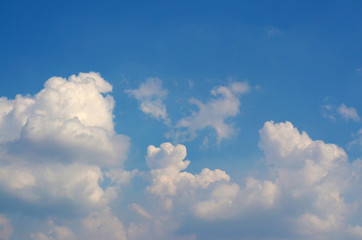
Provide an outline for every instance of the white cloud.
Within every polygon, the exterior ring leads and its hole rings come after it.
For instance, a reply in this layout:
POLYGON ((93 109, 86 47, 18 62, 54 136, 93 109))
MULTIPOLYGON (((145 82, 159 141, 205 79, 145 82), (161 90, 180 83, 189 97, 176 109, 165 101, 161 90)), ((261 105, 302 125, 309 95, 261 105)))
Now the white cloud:
POLYGON ((121 165, 126 157, 129 141, 127 136, 119 135, 114 132, 114 127, 112 111, 114 106, 114 99, 109 95, 103 95, 111 90, 112 86, 96 73, 81 73, 77 76, 73 75, 68 80, 58 77, 51 78, 44 84, 44 89, 33 97, 18 95, 14 100, 0 99, 0 130, 1 140, 6 146, 8 155, 24 158, 28 161, 34 159, 48 161, 60 160, 57 156, 61 156, 61 162, 79 161, 95 163, 104 166, 121 165))
POLYGON ((241 188, 237 183, 230 183, 230 176, 223 171, 218 169, 212 170, 205 168, 198 174, 194 174, 184 171, 191 162, 185 159, 186 155, 186 147, 180 144, 175 146, 170 143, 163 143, 159 148, 149 145, 146 161, 151 170, 152 184, 146 189, 150 192, 161 197, 163 207, 176 214, 182 212, 187 212, 192 215, 201 219, 211 221, 221 219, 229 219, 243 214, 244 211, 251 208, 257 208, 268 209, 273 207, 278 194, 278 186, 270 181, 263 181, 252 178, 247 179, 245 187, 241 188))
POLYGON ((361 119, 357 111, 354 107, 348 107, 344 104, 342 104, 338 107, 337 107, 333 105, 323 105, 321 108, 323 117, 329 118, 334 121, 336 120, 337 116, 339 116, 346 120, 346 121, 351 120, 356 122, 360 122, 362 120, 361 119))
POLYGON ((200 218, 210 220, 228 218, 230 217, 227 214, 225 217, 225 213, 228 213, 233 207, 233 202, 238 194, 240 189, 238 185, 234 183, 235 184, 227 184, 219 185, 218 187, 214 188, 211 194, 207 200, 201 201, 195 205, 193 209, 195 212, 194 214, 200 218))
POLYGON ((343 235, 347 225, 347 219, 353 214, 349 209, 353 207, 347 203, 343 197, 358 179, 350 176, 356 176, 355 168, 348 162, 346 153, 340 148, 333 144, 327 144, 322 141, 314 141, 304 132, 300 133, 290 122, 280 123, 266 122, 263 128, 260 132, 261 139, 259 144, 265 153, 267 162, 272 166, 271 171, 275 177, 275 182, 280 192, 280 200, 289 205, 293 206, 294 204, 298 206, 298 210, 288 216, 280 216, 294 218, 294 223, 298 233, 304 236, 314 237, 324 239, 334 239, 334 234, 338 233, 343 235))
POLYGON ((136 98, 140 103, 140 109, 146 114, 148 114, 155 118, 159 120, 164 120, 168 122, 167 116, 167 112, 165 104, 163 102, 167 95, 167 90, 163 89, 161 80, 157 78, 148 78, 145 82, 140 85, 138 89, 130 90, 125 91, 136 98))
POLYGON ((195 175, 188 172, 184 171, 191 162, 185 159, 186 155, 186 149, 184 145, 180 145, 174 146, 170 143, 163 143, 159 148, 152 146, 148 147, 146 162, 151 169, 152 181, 152 185, 148 187, 148 191, 161 197, 165 204, 165 207, 170 210, 173 208, 173 202, 175 201, 179 204, 184 205, 186 204, 189 211, 196 207, 196 215, 207 218, 210 211, 218 211, 225 203, 230 204, 238 191, 238 186, 227 184, 231 178, 223 171, 218 169, 214 170, 204 168, 201 173, 195 175), (209 197, 207 193, 211 188, 213 191, 209 197), (208 203, 214 206, 211 208, 207 207, 208 203), (208 200, 212 201, 210 203, 202 202, 208 200), (222 193, 230 193, 222 196, 222 193))
POLYGON ((245 82, 236 82, 227 87, 223 86, 215 88, 210 93, 215 97, 206 103, 203 103, 195 99, 190 99, 190 103, 195 105, 199 108, 199 112, 193 112, 190 117, 183 118, 177 123, 176 128, 180 129, 176 133, 176 138, 183 140, 191 139, 195 137, 197 131, 210 127, 216 130, 218 142, 219 142, 223 139, 229 138, 234 135, 237 130, 232 124, 225 122, 228 118, 235 117, 239 112, 240 105, 239 96, 250 91, 250 86, 245 82))
MULTIPOLYGON (((138 175, 138 170, 126 171, 123 166, 129 144, 129 138, 115 133, 112 113, 115 101, 107 93, 113 88, 95 72, 66 78, 52 78, 44 85, 44 89, 34 96, 18 96, 14 99, 0 98, 0 202, 13 202, 15 208, 26 208, 27 214, 37 215, 40 208, 49 209, 45 215, 48 220, 44 225, 34 228, 28 237, 39 240, 72 239, 195 239, 208 234, 208 239, 217 238, 195 227, 189 233, 183 228, 195 222, 208 228, 219 227, 223 232, 231 230, 234 225, 244 230, 234 230, 230 234, 239 238, 272 239, 359 239, 361 235, 362 194, 358 190, 361 184, 362 160, 349 162, 346 153, 338 146, 310 138, 306 132, 301 132, 289 122, 282 123, 266 122, 260 132, 260 147, 264 151, 267 170, 250 174, 237 183, 223 170, 204 168, 197 174, 186 171, 191 162, 186 159, 187 151, 185 146, 164 143, 157 147, 150 145, 147 150, 146 162, 150 169, 133 189, 131 180, 138 175), (55 214, 56 209, 61 209, 66 217, 55 214), (123 193, 120 188, 132 186, 123 193), (265 226, 260 234, 259 226, 265 226), (149 186, 144 185, 149 179, 149 186)), ((200 110, 179 121, 178 130, 190 136, 207 127, 214 128, 218 136, 218 141, 231 136, 236 129, 226 121, 239 113, 240 104, 239 95, 250 91, 247 83, 234 83, 229 86, 215 88, 212 92, 214 98, 206 103, 193 100, 200 110)), ((147 86, 147 82, 129 93, 141 100, 165 97, 167 93, 161 87, 147 86)), ((7 217, 0 215, 0 239, 10 239, 14 228, 14 235, 22 229, 12 225, 7 217)), ((342 110, 334 109, 334 114, 344 114, 352 121, 358 114, 342 104, 342 110)), ((151 115, 160 119, 166 119, 166 115, 151 115)))
POLYGON ((342 104, 341 104, 338 109, 338 113, 345 119, 348 120, 352 120, 356 122, 360 122, 360 117, 357 112, 357 110, 353 107, 347 107, 346 105, 342 104))
POLYGON ((112 86, 97 73, 81 73, 77 76, 73 75, 67 79, 56 77, 50 78, 44 85, 44 89, 34 96, 25 96, 17 95, 14 100, 0 99, 0 167, 0 192, 8 197, 33 204, 62 204, 65 200, 69 203, 81 207, 98 207, 106 204, 118 194, 115 185, 103 188, 99 185, 105 177, 109 177, 117 184, 121 181, 121 177, 113 170, 108 171, 106 175, 102 172, 111 166, 121 169, 126 158, 129 144, 129 137, 122 135, 116 134, 114 130, 113 115, 114 99, 106 93, 112 90, 112 86))

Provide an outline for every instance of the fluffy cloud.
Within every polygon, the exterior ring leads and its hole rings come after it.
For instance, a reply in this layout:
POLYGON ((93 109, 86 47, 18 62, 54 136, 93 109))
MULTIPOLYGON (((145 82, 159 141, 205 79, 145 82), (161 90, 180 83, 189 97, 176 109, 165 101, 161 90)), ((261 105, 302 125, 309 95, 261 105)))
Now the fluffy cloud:
POLYGON ((225 202, 230 204, 238 191, 238 186, 227 184, 231 178, 223 171, 218 169, 214 170, 204 168, 201 173, 195 175, 185 171, 191 161, 185 160, 186 154, 186 147, 181 144, 174 146, 170 143, 164 143, 158 148, 152 145, 148 147, 146 161, 151 170, 152 180, 152 185, 148 187, 148 191, 161 197, 164 201, 166 208, 171 210, 176 199, 177 204, 190 204, 189 209, 196 208, 196 215, 206 218, 210 211, 217 211, 224 206, 225 202), (207 193, 211 188, 212 191, 211 195, 207 193), (203 202, 206 198, 210 202, 203 202))
POLYGON ((73 75, 68 80, 58 77, 51 78, 44 84, 44 89, 33 97, 17 95, 13 101, 5 98, 0 98, 0 129, 1 141, 6 147, 5 158, 24 158, 28 161, 32 158, 38 161, 42 160, 47 161, 59 160, 56 156, 61 156, 60 161, 81 161, 94 163, 104 166, 122 165, 122 160, 126 159, 126 154, 129 144, 129 138, 123 135, 119 135, 114 132, 114 127, 112 111, 114 106, 114 99, 109 95, 103 95, 112 90, 112 86, 96 73, 81 73, 77 76, 73 75))
MULTIPOLYGON (((36 218, 42 223, 20 236, 37 240, 84 239, 196 239, 200 238, 221 239, 213 233, 214 228, 229 233, 223 239, 360 239, 362 235, 361 212, 362 196, 360 192, 362 160, 349 161, 343 149, 333 144, 311 139, 306 132, 301 132, 289 122, 280 123, 266 122, 260 132, 260 147, 264 153, 266 169, 239 178, 241 182, 235 182, 224 170, 204 168, 199 174, 186 171, 191 162, 186 159, 186 146, 164 143, 157 147, 149 145, 145 159, 150 171, 142 172, 138 170, 126 171, 123 167, 129 144, 129 137, 115 133, 112 113, 114 105, 114 99, 108 94, 113 88, 98 73, 83 73, 66 79, 56 77, 48 80, 41 91, 32 97, 19 95, 14 99, 0 98, 0 211, 8 215, 0 215, 0 239, 18 238, 17 214, 20 210, 26 217, 31 218, 44 208, 49 210, 36 218), (132 179, 136 176, 143 176, 137 183, 137 188, 132 188, 132 179), (188 232, 186 226, 195 224, 195 228, 188 232), (64 211, 62 216, 57 215, 56 209, 64 211), (205 232, 196 226, 207 226, 205 232), (122 189, 131 185, 124 193, 122 189)), ((236 128, 226 121, 239 113, 240 104, 239 96, 249 91, 247 83, 234 83, 227 87, 217 87, 212 92, 214 98, 205 103, 192 99, 200 110, 179 121, 177 127, 180 135, 193 137, 201 130, 207 127, 214 128, 220 141, 231 136, 236 128)), ((139 89, 127 91, 141 101, 162 100, 167 94, 157 80, 147 80, 139 89)), ((167 120, 166 111, 157 113, 146 106, 144 111, 159 119, 167 120)), ((352 108, 340 106, 344 115, 353 120, 352 108)))
POLYGON ((186 139, 195 137, 197 131, 210 127, 216 130, 218 142, 225 138, 229 138, 236 132, 236 128, 231 124, 225 121, 231 117, 235 117, 239 112, 240 105, 239 96, 246 93, 251 89, 247 82, 236 82, 228 86, 221 86, 214 89, 210 93, 215 97, 206 103, 203 103, 195 99, 190 99, 190 103, 195 105, 199 108, 199 112, 194 112, 188 117, 182 119, 177 123, 176 127, 180 129, 176 134, 176 138, 186 139))
POLYGON ((163 102, 163 101, 167 95, 167 90, 163 89, 161 80, 157 78, 148 78, 145 82, 140 85, 138 89, 130 90, 125 91, 136 98, 140 103, 140 109, 146 114, 148 114, 155 118, 159 120, 164 120, 168 122, 167 118, 167 114, 166 107, 163 102))
POLYGON ((298 206, 298 208, 284 216, 294 219, 294 226, 298 234, 320 239, 332 239, 336 236, 343 238, 347 237, 344 233, 349 226, 348 219, 352 217, 353 204, 346 202, 344 195, 349 195, 349 191, 359 180, 360 172, 356 171, 355 166, 361 163, 357 162, 353 165, 348 162, 346 153, 340 148, 333 144, 327 144, 322 141, 314 141, 304 132, 300 133, 290 122, 280 123, 266 122, 263 128, 260 132, 261 139, 259 144, 265 153, 267 162, 272 166, 271 170, 275 178, 275 182, 280 192, 280 201, 290 206, 298 206))
POLYGON ((36 165, 19 167, 11 165, 1 169, 0 174, 1 189, 10 197, 16 198, 31 203, 41 202, 45 205, 50 205, 62 204, 65 200, 71 204, 79 205, 79 207, 101 206, 107 203, 110 199, 114 198, 117 192, 114 187, 109 187, 105 189, 101 188, 99 184, 104 178, 101 169, 97 166, 84 165, 75 163, 68 165, 57 164, 45 165, 36 165))
MULTIPOLYGON (((283 237, 297 239, 360 239, 361 230, 360 206, 362 202, 362 195, 355 191, 361 183, 361 177, 362 164, 360 160, 349 162, 345 151, 338 146, 311 139, 306 132, 301 132, 289 122, 277 123, 271 121, 266 123, 260 131, 260 140, 259 144, 265 155, 265 162, 269 170, 261 177, 256 173, 246 178, 244 184, 230 182, 230 177, 225 173, 206 175, 208 185, 201 184, 201 177, 184 171, 190 162, 186 160, 186 148, 182 145, 174 146, 168 143, 162 144, 159 149, 150 145, 147 157, 147 161, 152 170, 152 184, 147 190, 167 200, 161 205, 168 206, 164 203, 169 203, 175 216, 180 212, 188 212, 195 217, 205 220, 211 224, 215 221, 219 223, 225 219, 230 224, 240 224, 250 229, 258 229, 257 225, 266 226, 261 234, 251 231, 240 232, 236 230, 230 235, 250 239, 279 239, 283 237), (215 181, 215 176, 224 176, 215 181)), ((206 235, 211 239, 218 239, 212 236, 206 235)))
MULTIPOLYGON (((27 96, 17 95, 15 99, 0 98, 0 191, 8 197, 35 204, 59 204, 65 201, 80 206, 100 206, 105 204, 117 194, 117 188, 110 186, 104 189, 98 185, 109 175, 105 175, 101 168, 117 167, 121 168, 126 157, 129 144, 129 137, 122 135, 116 134, 114 130, 113 115, 114 100, 108 93, 112 90, 112 86, 97 73, 90 72, 72 76, 67 79, 56 77, 50 78, 44 85, 44 89, 34 96, 27 96)), ((116 173, 109 173, 110 178, 117 179, 116 173)), ((119 180, 115 181, 115 185, 119 185, 119 180)))

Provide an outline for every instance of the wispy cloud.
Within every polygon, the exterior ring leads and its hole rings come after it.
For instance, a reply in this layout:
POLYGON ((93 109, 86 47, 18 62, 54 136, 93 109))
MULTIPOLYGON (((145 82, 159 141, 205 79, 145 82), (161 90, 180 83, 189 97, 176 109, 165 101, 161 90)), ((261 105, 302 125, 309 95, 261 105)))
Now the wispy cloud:
POLYGON ((337 115, 338 116, 346 120, 347 121, 351 120, 355 122, 359 122, 362 120, 361 119, 355 107, 348 107, 344 104, 342 102, 342 104, 337 107, 338 106, 332 105, 322 105, 321 107, 322 115, 325 117, 335 121, 337 119, 337 115))
POLYGON ((357 112, 357 110, 353 107, 348 107, 344 104, 341 104, 338 108, 338 112, 344 119, 348 120, 352 120, 356 122, 360 122, 360 117, 357 112))
POLYGON ((140 105, 140 109, 146 114, 150 115, 158 120, 163 120, 168 122, 167 113, 166 107, 163 101, 166 97, 168 93, 162 86, 162 81, 158 78, 148 78, 145 82, 141 83, 137 89, 129 90, 125 91, 134 97, 139 101, 140 105))
POLYGON ((239 112, 240 104, 239 96, 250 91, 250 86, 245 82, 236 82, 226 86, 221 86, 216 88, 211 91, 213 98, 209 101, 205 103, 202 102, 193 98, 189 100, 190 103, 196 105, 199 110, 190 114, 192 115, 179 120, 176 126, 178 129, 175 134, 176 138, 183 140, 192 139, 196 136, 196 132, 209 127, 215 130, 217 134, 218 143, 223 139, 229 138, 237 132, 237 129, 230 123, 225 123, 228 118, 235 117, 239 112))

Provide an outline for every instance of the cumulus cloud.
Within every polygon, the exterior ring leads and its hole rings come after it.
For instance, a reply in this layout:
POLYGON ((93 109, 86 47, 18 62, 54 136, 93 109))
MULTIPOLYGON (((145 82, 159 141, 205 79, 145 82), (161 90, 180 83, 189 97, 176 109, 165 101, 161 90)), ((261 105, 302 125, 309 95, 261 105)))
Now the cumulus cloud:
POLYGON ((148 187, 148 191, 161 197, 165 202, 165 207, 172 210, 173 200, 176 197, 179 202, 181 196, 185 197, 184 201, 193 202, 192 196, 195 196, 196 190, 201 191, 206 189, 214 183, 221 182, 228 182, 231 178, 223 171, 218 169, 212 170, 205 168, 200 173, 195 175, 188 172, 184 171, 191 162, 188 160, 184 160, 186 156, 186 147, 181 144, 174 146, 170 143, 164 143, 158 148, 152 145, 148 147, 146 161, 151 170, 152 180, 152 185, 148 187))
POLYGON ((129 140, 127 136, 116 134, 114 130, 113 115, 114 100, 108 93, 112 90, 112 86, 97 73, 90 72, 72 76, 67 79, 56 77, 52 77, 44 84, 44 88, 34 96, 27 96, 17 95, 15 99, 0 98, 0 191, 8 197, 35 204, 54 204, 66 201, 83 207, 104 205, 117 194, 116 187, 110 186, 104 189, 98 185, 108 176, 113 179, 118 179, 115 173, 104 174, 103 170, 112 167, 122 168, 124 160, 126 159, 129 140))
POLYGON ((230 219, 242 215, 245 210, 252 208, 270 209, 274 204, 278 193, 278 187, 270 181, 262 181, 251 177, 246 180, 245 187, 230 181, 230 177, 226 172, 219 169, 212 170, 205 168, 198 174, 193 174, 185 170, 191 162, 186 159, 186 147, 180 144, 175 146, 170 143, 162 143, 159 148, 152 145, 148 147, 146 161, 151 170, 151 185, 146 189, 151 193, 159 196, 163 203, 162 204, 166 209, 175 213, 188 212, 192 215, 201 219, 210 221, 224 219, 230 219))
POLYGON ((68 79, 57 77, 50 78, 44 85, 44 89, 33 97, 17 95, 13 101, 1 97, 0 106, 0 132, 2 144, 6 145, 6 158, 12 157, 30 159, 49 161, 60 160, 56 156, 61 156, 60 161, 70 161, 74 160, 95 163, 103 166, 120 165, 126 157, 129 141, 127 136, 119 135, 114 132, 113 114, 114 100, 110 95, 103 95, 112 90, 112 86, 96 73, 81 73, 77 76, 73 75, 68 79))
POLYGON ((348 203, 343 196, 348 194, 349 188, 358 182, 359 177, 357 177, 360 173, 356 171, 354 166, 348 162, 346 154, 344 150, 333 144, 327 144, 322 141, 314 141, 304 132, 300 133, 290 122, 280 123, 266 122, 264 126, 260 131, 261 140, 260 145, 264 151, 266 156, 266 161, 272 166, 271 170, 276 177, 275 182, 280 192, 280 200, 288 205, 295 205, 299 208, 283 217, 292 217, 294 221, 296 232, 303 236, 325 239, 335 239, 336 234, 343 238, 348 227, 348 218, 350 218, 352 213, 350 209, 354 207, 348 203))
POLYGON ((153 117, 159 120, 163 120, 168 122, 166 106, 163 102, 167 95, 167 90, 163 89, 161 80, 157 78, 148 78, 144 83, 140 84, 139 89, 127 90, 125 91, 135 98, 139 101, 141 111, 152 116, 153 117))
POLYGON ((175 127, 179 129, 176 133, 176 138, 183 140, 191 139, 196 137, 196 132, 209 127, 215 130, 217 134, 218 143, 223 139, 227 139, 234 135, 237 130, 231 123, 226 123, 228 119, 237 115, 241 104, 239 100, 239 95, 249 92, 250 86, 245 82, 235 82, 226 87, 227 86, 221 86, 212 90, 211 93, 214 98, 205 103, 195 99, 190 99, 189 102, 197 106, 199 110, 198 112, 194 112, 188 117, 180 119, 175 127))
MULTIPOLYGON (((259 132, 260 136, 259 146, 264 153, 266 169, 261 172, 252 172, 237 182, 223 170, 204 168, 198 173, 187 172, 190 162, 186 159, 187 151, 184 145, 176 145, 166 142, 157 147, 152 145, 148 146, 145 161, 150 170, 141 174, 137 169, 127 171, 123 167, 129 145, 129 137, 115 133, 113 118, 114 100, 109 94, 113 87, 97 73, 83 73, 66 79, 55 77, 48 80, 41 91, 33 96, 18 95, 14 99, 0 98, 0 210, 8 215, 0 215, 0 239, 9 239, 17 233, 16 218, 9 217, 15 211, 5 208, 13 203, 12 209, 19 209, 30 218, 41 208, 49 209, 42 221, 43 225, 33 228, 23 236, 36 240, 75 239, 198 239, 204 236, 208 239, 221 239, 216 235, 196 228, 188 233, 184 226, 197 223, 210 229, 217 228, 230 234, 223 238, 264 239, 360 239, 362 235, 361 213, 362 195, 358 190, 361 184, 362 160, 350 161, 343 149, 333 144, 311 139, 306 132, 301 132, 289 122, 277 123, 267 121, 259 132), (144 177, 134 190, 131 186, 122 196, 123 188, 132 184, 132 179, 139 174, 144 177), (64 210, 66 218, 56 214, 52 209, 64 210)), ((195 100, 190 100, 200 109, 177 123, 179 134, 194 138, 199 131, 209 127, 215 130, 219 141, 230 137, 236 128, 226 120, 239 114, 240 105, 239 96, 249 91, 248 83, 233 83, 229 86, 215 88, 212 92, 213 98, 205 103, 195 100)), ((167 94, 156 80, 148 80, 137 89, 128 91, 139 100, 151 102, 155 99, 163 99, 167 94)), ((335 107, 333 111, 349 120, 356 120, 357 111, 342 104, 339 108, 335 107)), ((157 114, 151 109, 149 114, 158 119, 167 119, 166 112, 157 114)), ((356 145, 360 135, 358 131, 356 145)))
POLYGON ((306 132, 301 132, 289 122, 277 123, 271 121, 266 123, 260 131, 260 140, 259 144, 265 155, 265 162, 269 170, 260 177, 259 173, 246 178, 244 184, 231 182, 230 176, 223 172, 211 174, 206 173, 206 184, 199 175, 195 175, 184 171, 190 162, 186 159, 186 148, 182 145, 174 146, 168 143, 162 144, 159 149, 150 145, 147 157, 148 164, 151 168, 152 184, 148 189, 151 193, 158 195, 161 199, 166 200, 162 205, 170 208, 173 214, 189 212, 197 218, 213 222, 228 218, 228 223, 245 225, 245 228, 258 229, 257 225, 267 226, 260 235, 252 231, 240 232, 236 229, 231 235, 248 238, 252 236, 256 239, 279 239, 284 237, 298 239, 360 239, 360 211, 359 207, 362 202, 362 196, 355 191, 361 183, 362 161, 358 160, 351 163, 343 149, 334 144, 328 144, 322 141, 311 139, 306 132), (219 179, 214 176, 224 176, 219 179))

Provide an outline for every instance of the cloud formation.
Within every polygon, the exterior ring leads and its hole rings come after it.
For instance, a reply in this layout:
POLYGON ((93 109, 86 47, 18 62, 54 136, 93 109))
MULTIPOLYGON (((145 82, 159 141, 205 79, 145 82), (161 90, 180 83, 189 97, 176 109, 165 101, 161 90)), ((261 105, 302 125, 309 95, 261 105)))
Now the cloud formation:
POLYGON ((28 96, 17 95, 15 99, 0 98, 0 105, 0 192, 4 196, 36 205, 40 204, 54 206, 67 202, 71 205, 75 204, 83 208, 100 206, 105 204, 117 194, 116 188, 111 186, 104 189, 98 184, 106 177, 101 168, 122 167, 127 155, 130 140, 127 136, 116 134, 114 130, 113 115, 114 100, 108 93, 112 90, 112 86, 97 73, 90 72, 72 76, 67 79, 56 77, 50 78, 44 85, 44 89, 34 96, 28 96))
MULTIPOLYGON (((151 169, 152 183, 148 191, 159 196, 164 202, 160 204, 173 213, 174 217, 186 212, 193 216, 209 223, 227 220, 251 229, 258 229, 257 225, 246 220, 250 219, 265 227, 263 234, 256 236, 256 232, 234 230, 230 235, 246 238, 253 236, 257 239, 279 239, 284 237, 296 239, 359 239, 361 226, 358 225, 361 200, 361 195, 354 192, 360 182, 362 161, 356 160, 352 163, 348 161, 347 155, 343 149, 333 144, 328 144, 318 140, 312 140, 306 132, 300 132, 290 122, 276 123, 271 121, 266 123, 260 131, 260 140, 259 144, 265 155, 265 159, 268 170, 263 177, 249 176, 242 182, 238 183, 232 182, 230 176, 221 170, 203 170, 201 174, 195 175, 183 170, 191 163, 186 159, 186 148, 182 145, 173 146, 169 143, 161 144, 160 149, 150 145, 146 160, 151 169), (273 216, 272 220, 264 216, 273 216)), ((221 237, 207 235, 209 239, 217 239, 221 237)))
POLYGON ((140 84, 139 88, 131 90, 127 90, 125 91, 138 100, 140 104, 140 110, 146 114, 150 115, 158 120, 163 120, 167 122, 167 112, 166 107, 163 101, 166 97, 168 92, 162 86, 162 81, 158 78, 147 78, 146 81, 140 84))
MULTIPOLYGON (((174 146, 170 143, 164 143, 158 148, 152 145, 148 147, 146 161, 151 170, 152 180, 152 185, 148 187, 148 191, 161 197, 164 202, 167 209, 172 209, 174 200, 181 201, 184 205, 187 201, 188 203, 196 206, 201 193, 215 183, 224 182, 224 184, 218 186, 218 188, 223 187, 230 180, 230 176, 223 171, 218 169, 214 170, 204 168, 200 174, 195 175, 185 171, 181 171, 186 169, 191 162, 187 160, 184 160, 186 156, 186 147, 183 145, 174 146)), ((216 205, 213 208, 214 211, 218 210, 216 205)))
MULTIPOLYGON (((360 170, 354 168, 361 165, 361 161, 356 161, 352 164, 348 162, 346 153, 340 148, 333 144, 327 144, 321 141, 314 141, 304 132, 300 133, 290 122, 280 123, 266 122, 260 133, 261 138, 260 145, 265 153, 267 162, 273 166, 271 170, 276 177, 275 181, 280 191, 280 200, 285 204, 284 207, 293 206, 298 206, 298 208, 288 213, 286 217, 292 218, 294 227, 298 235, 320 239, 351 239, 347 232, 357 227, 351 225, 348 220, 352 218, 354 205, 350 203, 352 199, 347 202, 344 196, 348 196, 350 191, 359 181, 360 170)), ((358 198, 354 201, 361 201, 358 198)))
MULTIPOLYGON (((19 95, 14 99, 0 98, 0 239, 12 239, 57 240, 64 239, 115 239, 119 240, 168 239, 284 239, 343 239, 356 240, 362 237, 362 194, 358 190, 361 184, 362 160, 349 160, 345 151, 337 145, 311 139, 306 132, 301 132, 290 122, 275 123, 268 120, 259 132, 260 138, 259 145, 265 156, 265 169, 252 172, 244 176, 232 176, 220 169, 212 170, 206 167, 195 173, 188 169, 191 162, 186 159, 187 150, 185 145, 166 142, 157 146, 149 145, 144 161, 150 169, 143 171, 136 169, 128 171, 123 168, 129 145, 129 137, 115 133, 113 118, 114 100, 109 94, 113 87, 97 73, 83 73, 66 79, 55 77, 48 80, 41 91, 32 97, 19 95), (34 227, 22 228, 18 218, 19 210, 27 220, 36 218, 39 224, 34 227), (227 232, 227 236, 219 235, 227 232)), ((192 135, 207 127, 215 129, 219 140, 230 137, 236 128, 225 120, 239 113, 240 104, 239 96, 249 91, 249 85, 245 83, 233 83, 227 87, 217 87, 212 92, 214 98, 205 103, 195 100, 191 100, 199 107, 198 111, 179 121, 186 134, 192 135)), ((142 91, 130 90, 135 94, 154 96, 160 86, 146 94, 141 84, 142 91)), ((343 113, 351 119, 351 108, 341 106, 343 113)))
POLYGON ((176 133, 176 138, 183 140, 192 139, 196 136, 196 132, 209 127, 215 130, 217 134, 217 140, 219 144, 222 139, 227 139, 234 135, 237 130, 232 124, 226 122, 229 118, 234 117, 239 113, 239 109, 241 104, 239 100, 239 96, 250 91, 250 86, 245 82, 235 82, 227 86, 221 86, 212 90, 211 93, 214 98, 206 103, 200 101, 192 98, 188 102, 197 106, 199 110, 191 114, 191 116, 180 119, 175 127, 179 129, 176 133))

